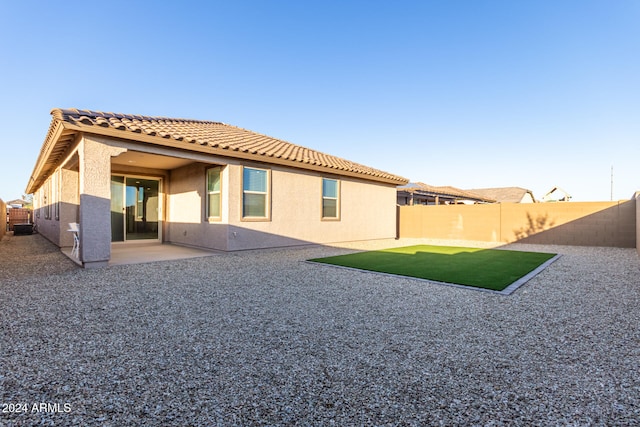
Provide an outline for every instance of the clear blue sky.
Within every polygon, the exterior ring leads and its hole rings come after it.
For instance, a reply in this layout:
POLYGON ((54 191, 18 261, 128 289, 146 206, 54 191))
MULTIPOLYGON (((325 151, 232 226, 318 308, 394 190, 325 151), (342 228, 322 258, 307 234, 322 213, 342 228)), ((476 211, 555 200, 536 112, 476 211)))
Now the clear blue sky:
POLYGON ((434 185, 450 185, 462 188, 517 186, 531 189, 538 198, 556 185, 568 191, 576 201, 610 200, 611 165, 614 169, 614 199, 628 199, 640 186, 640 0, 489 1, 477 0, 374 1, 145 1, 73 2, 0 0, 0 117, 1 135, 0 198, 7 200, 22 196, 47 131, 52 108, 76 108, 137 114, 222 121, 434 185))

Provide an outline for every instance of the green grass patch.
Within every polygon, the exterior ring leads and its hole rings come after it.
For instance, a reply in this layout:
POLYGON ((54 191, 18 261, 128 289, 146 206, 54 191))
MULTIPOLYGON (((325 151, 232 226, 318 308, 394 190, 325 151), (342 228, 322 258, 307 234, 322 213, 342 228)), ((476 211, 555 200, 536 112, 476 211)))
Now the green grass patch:
POLYGON ((313 259, 309 261, 365 270, 412 277, 483 288, 500 291, 555 256, 557 254, 503 250, 442 246, 418 245, 405 247, 313 259))

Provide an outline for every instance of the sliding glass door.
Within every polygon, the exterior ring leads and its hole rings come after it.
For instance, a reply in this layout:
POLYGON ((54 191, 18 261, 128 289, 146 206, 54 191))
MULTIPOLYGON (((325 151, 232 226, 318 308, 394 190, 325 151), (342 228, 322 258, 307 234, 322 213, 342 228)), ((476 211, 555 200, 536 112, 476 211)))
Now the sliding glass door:
POLYGON ((160 180, 152 178, 116 175, 111 176, 111 220, 112 242, 118 242, 140 240, 156 240, 160 239, 161 212, 160 207, 160 180))
POLYGON ((111 175, 111 226, 112 242, 120 242, 124 241, 124 232, 125 228, 124 219, 125 206, 124 197, 124 176, 117 176, 111 175))

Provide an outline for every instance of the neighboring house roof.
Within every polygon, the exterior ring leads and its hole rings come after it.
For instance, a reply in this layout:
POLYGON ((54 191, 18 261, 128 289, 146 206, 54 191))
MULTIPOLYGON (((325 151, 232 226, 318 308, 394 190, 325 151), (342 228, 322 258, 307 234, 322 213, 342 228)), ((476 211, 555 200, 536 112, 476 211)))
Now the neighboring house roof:
POLYGON ((569 201, 572 197, 571 195, 561 188, 556 186, 554 187, 547 193, 542 197, 541 201, 546 202, 565 201, 569 201), (559 197, 553 195, 557 193, 561 193, 559 197))
POLYGON ((409 183, 403 186, 396 187, 398 191, 404 191, 410 193, 415 193, 433 196, 441 196, 463 200, 468 200, 484 202, 495 202, 494 199, 477 194, 471 191, 462 190, 451 186, 433 186, 420 182, 415 183, 409 183))
POLYGON ((30 202, 20 199, 16 199, 6 202, 6 205, 13 205, 18 206, 16 205, 24 206, 29 204, 30 202))
POLYGON ((403 184, 409 182, 405 178, 291 143, 237 127, 218 122, 160 117, 154 117, 73 109, 54 109, 50 112, 53 117, 51 124, 28 186, 29 193, 39 187, 49 173, 54 170, 69 146, 74 142, 76 132, 83 132, 188 150, 208 153, 221 156, 238 158, 357 177, 364 179, 392 184, 403 184))
POLYGON ((519 203, 529 194, 532 202, 536 202, 533 194, 530 190, 518 187, 501 187, 499 188, 492 188, 470 189, 469 191, 481 195, 481 196, 491 198, 500 203, 519 203))

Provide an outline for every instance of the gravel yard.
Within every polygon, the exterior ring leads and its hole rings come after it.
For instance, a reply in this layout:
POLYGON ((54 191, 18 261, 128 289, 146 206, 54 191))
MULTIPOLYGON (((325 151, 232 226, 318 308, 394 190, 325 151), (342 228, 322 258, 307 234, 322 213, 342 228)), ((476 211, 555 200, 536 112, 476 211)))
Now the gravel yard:
MULTIPOLYGON (((346 253, 350 249, 317 246, 220 254, 209 257, 87 270, 80 269, 41 236, 6 236, 0 243, 0 404, 0 425, 120 426, 337 425, 640 425, 640 263, 635 249, 511 245, 515 249, 562 253, 561 258, 510 296, 500 295, 303 262, 310 258, 346 253)), ((369 248, 412 244, 416 241, 387 241, 351 245, 369 248)))

